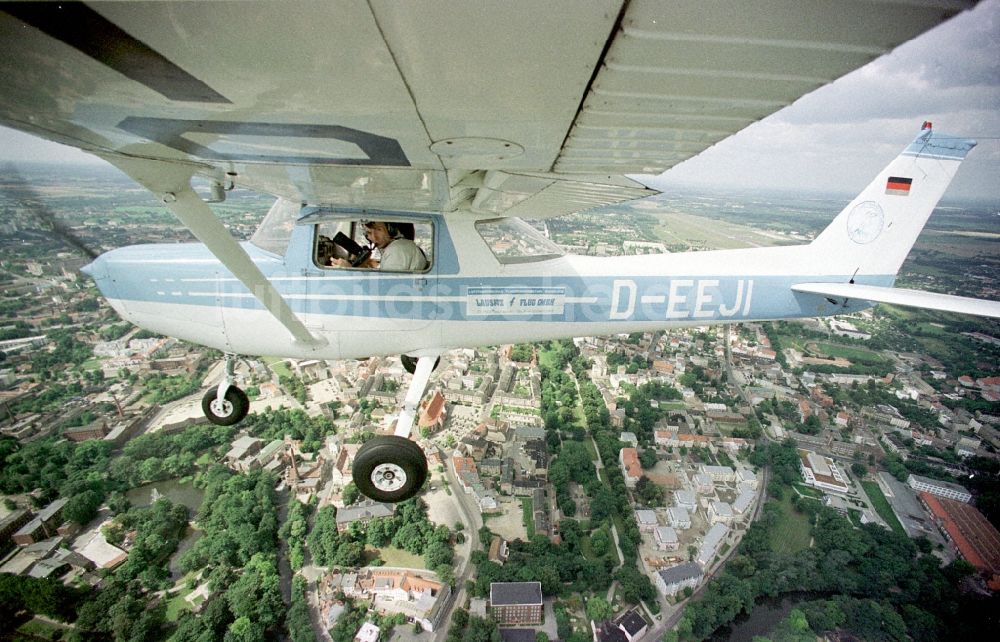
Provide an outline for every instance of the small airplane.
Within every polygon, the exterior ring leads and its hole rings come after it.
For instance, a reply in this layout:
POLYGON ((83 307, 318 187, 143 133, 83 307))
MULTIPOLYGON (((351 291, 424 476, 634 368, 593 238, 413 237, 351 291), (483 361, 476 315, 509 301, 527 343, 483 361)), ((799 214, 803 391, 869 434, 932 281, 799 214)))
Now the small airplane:
POLYGON ((413 375, 393 435, 368 440, 356 455, 352 476, 362 494, 383 502, 413 497, 427 477, 426 458, 409 433, 439 355, 447 349, 702 325, 852 313, 879 301, 1000 317, 1000 303, 892 288, 902 262, 974 141, 938 133, 929 124, 809 245, 608 258, 567 255, 521 218, 543 218, 641 198, 656 193, 624 174, 657 174, 954 14, 954 3, 863 3, 849 18, 837 3, 756 2, 739 21, 713 3, 605 0, 591 4, 462 2, 430 9, 415 2, 247 3, 235 11, 225 3, 0 3, 0 63, 6 87, 0 99, 0 123, 89 151, 112 163, 160 198, 201 243, 124 247, 103 254, 85 269, 120 316, 140 327, 221 350, 227 355, 226 377, 202 401, 209 420, 230 426, 247 415, 249 400, 235 384, 236 354, 336 360, 398 354, 413 375), (237 185, 279 197, 250 242, 236 242, 209 208, 237 185), (210 179, 212 192, 206 200, 191 187, 194 176, 210 179), (405 246, 416 261, 404 266, 389 257, 405 246))

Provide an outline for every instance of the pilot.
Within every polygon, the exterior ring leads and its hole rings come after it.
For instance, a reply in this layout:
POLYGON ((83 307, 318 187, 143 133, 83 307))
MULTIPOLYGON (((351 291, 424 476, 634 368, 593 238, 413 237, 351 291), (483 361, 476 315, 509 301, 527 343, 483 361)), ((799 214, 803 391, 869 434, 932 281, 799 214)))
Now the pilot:
MULTIPOLYGON (((377 267, 381 270, 390 271, 424 271, 428 266, 428 262, 423 252, 416 243, 412 240, 414 236, 412 224, 375 221, 369 221, 364 224, 367 239, 380 250, 380 261, 369 260, 362 266, 367 267, 377 267)), ((342 259, 333 259, 330 264, 342 267, 350 267, 350 262, 342 259)))

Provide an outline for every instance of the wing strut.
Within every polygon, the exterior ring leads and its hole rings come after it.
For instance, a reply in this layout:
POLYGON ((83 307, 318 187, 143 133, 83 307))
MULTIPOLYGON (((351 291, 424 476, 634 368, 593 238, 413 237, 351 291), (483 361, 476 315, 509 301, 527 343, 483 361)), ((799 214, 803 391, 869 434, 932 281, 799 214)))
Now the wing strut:
POLYGON ((403 407, 396 424, 394 435, 402 437, 409 438, 419 403, 426 389, 432 372, 437 361, 437 356, 420 356, 417 362, 413 377, 405 397, 403 407))
POLYGON ((311 333, 294 313, 280 294, 192 187, 190 183, 195 168, 176 164, 109 155, 106 159, 156 195, 170 210, 255 297, 291 334, 296 342, 307 346, 320 347, 326 344, 326 340, 311 333))

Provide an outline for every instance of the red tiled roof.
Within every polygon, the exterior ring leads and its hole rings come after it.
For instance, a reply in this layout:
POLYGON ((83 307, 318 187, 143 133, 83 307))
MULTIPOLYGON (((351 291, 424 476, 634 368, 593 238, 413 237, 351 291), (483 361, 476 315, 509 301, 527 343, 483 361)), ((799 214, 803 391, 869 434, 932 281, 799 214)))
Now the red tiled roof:
POLYGON ((422 410, 419 421, 419 426, 426 427, 440 423, 443 419, 445 400, 440 391, 436 391, 431 399, 422 410))
POLYGON ((946 531, 965 559, 980 571, 986 573, 991 587, 1000 588, 1000 532, 974 507, 963 502, 938 497, 926 492, 921 492, 919 496, 946 531))

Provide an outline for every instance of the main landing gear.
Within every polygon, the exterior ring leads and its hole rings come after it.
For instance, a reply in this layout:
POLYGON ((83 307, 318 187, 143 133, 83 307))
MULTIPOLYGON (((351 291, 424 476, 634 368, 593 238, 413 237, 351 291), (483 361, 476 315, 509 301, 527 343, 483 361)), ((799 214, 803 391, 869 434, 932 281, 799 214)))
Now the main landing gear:
POLYGON ((218 386, 207 391, 202 400, 202 408, 203 412, 210 422, 216 425, 227 426, 233 425, 245 418, 249 410, 249 398, 243 390, 234 385, 236 356, 227 354, 225 358, 225 373, 222 380, 218 386))
POLYGON ((393 435, 376 437, 365 443, 357 453, 352 469, 353 480, 361 493, 375 501, 395 503, 411 498, 419 491, 427 477, 428 471, 427 461, 421 448, 409 438, 419 403, 429 381, 430 375, 437 363, 438 357, 425 356, 418 359, 407 358, 414 365, 413 376, 393 435))

